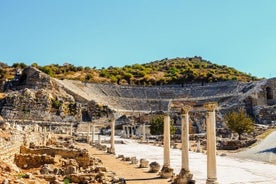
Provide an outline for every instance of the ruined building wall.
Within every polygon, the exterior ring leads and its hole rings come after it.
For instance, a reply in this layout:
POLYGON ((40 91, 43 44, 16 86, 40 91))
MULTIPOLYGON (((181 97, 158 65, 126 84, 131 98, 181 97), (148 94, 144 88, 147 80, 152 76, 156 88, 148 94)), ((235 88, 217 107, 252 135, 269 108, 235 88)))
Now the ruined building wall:
POLYGON ((89 165, 89 155, 87 151, 82 151, 74 149, 53 148, 43 147, 37 149, 35 148, 33 149, 22 146, 20 152, 23 154, 31 154, 42 155, 46 154, 49 155, 53 157, 56 155, 60 155, 61 157, 70 159, 74 159, 78 162, 80 166, 85 167, 89 165))
POLYGON ((11 134, 7 137, 0 137, 0 160, 8 162, 12 162, 14 159, 14 155, 19 153, 20 152, 20 148, 25 142, 28 146, 30 142, 33 142, 38 145, 41 144, 42 140, 42 137, 40 133, 38 132, 31 132, 25 133, 13 130, 13 133, 11 134))

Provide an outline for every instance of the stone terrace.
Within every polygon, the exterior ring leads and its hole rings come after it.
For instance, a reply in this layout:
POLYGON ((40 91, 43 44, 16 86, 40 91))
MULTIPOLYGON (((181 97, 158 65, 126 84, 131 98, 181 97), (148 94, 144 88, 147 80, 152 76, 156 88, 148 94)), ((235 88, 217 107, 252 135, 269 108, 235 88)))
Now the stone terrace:
POLYGON ((191 84, 182 86, 178 85, 154 86, 150 87, 136 86, 123 86, 106 84, 84 83, 78 81, 62 80, 58 80, 56 81, 65 87, 71 94, 76 94, 89 101, 92 100, 100 104, 105 105, 116 111, 130 112, 133 111, 147 112, 154 111, 167 111, 170 102, 178 101, 183 102, 194 102, 196 103, 201 102, 200 104, 207 100, 225 101, 225 100, 233 97, 237 97, 243 94, 246 88, 250 84, 246 83, 242 83, 234 81, 211 83, 203 85, 199 84, 191 84))

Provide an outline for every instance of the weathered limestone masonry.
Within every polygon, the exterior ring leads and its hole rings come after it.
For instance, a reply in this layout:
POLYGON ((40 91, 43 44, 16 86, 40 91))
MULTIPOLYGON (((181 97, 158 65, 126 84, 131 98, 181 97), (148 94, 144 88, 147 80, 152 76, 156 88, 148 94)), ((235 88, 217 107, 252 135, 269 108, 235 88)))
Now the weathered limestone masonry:
POLYGON ((86 167, 90 164, 89 157, 90 159, 89 153, 83 150, 71 149, 56 148, 44 147, 38 147, 33 149, 22 146, 20 150, 20 153, 23 154, 29 154, 42 155, 46 154, 53 157, 56 155, 60 155, 62 157, 66 159, 74 159, 78 162, 81 167, 86 167))
POLYGON ((64 91, 58 83, 49 76, 35 68, 29 67, 22 71, 22 75, 19 80, 11 86, 12 92, 7 89, 5 98, 1 99, 0 102, 1 110, 0 114, 4 119, 9 120, 15 120, 50 121, 77 121, 81 119, 81 105, 74 98, 74 97, 64 91))
POLYGON ((37 132, 30 132, 24 133, 14 129, 11 130, 12 134, 11 133, 9 137, 4 138, 0 137, 0 160, 2 160, 8 162, 12 162, 14 159, 15 154, 18 154, 20 151, 20 147, 24 144, 29 145, 31 142, 36 144, 39 145, 42 143, 42 138, 41 133, 37 132))
POLYGON ((10 140, 6 140, 2 138, 0 138, 0 159, 6 162, 10 162, 14 160, 14 156, 15 154, 20 152, 20 147, 23 143, 23 135, 19 134, 15 134, 8 138, 10 140))

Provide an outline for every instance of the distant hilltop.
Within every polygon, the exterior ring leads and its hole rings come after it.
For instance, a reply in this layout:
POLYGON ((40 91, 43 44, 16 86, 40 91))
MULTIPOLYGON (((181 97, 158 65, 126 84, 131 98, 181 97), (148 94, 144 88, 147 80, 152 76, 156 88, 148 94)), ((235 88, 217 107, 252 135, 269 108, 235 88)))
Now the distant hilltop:
MULTIPOLYGON (((128 65, 121 67, 112 66, 105 68, 98 69, 95 67, 92 68, 87 66, 77 66, 67 63, 62 65, 54 64, 44 66, 40 66, 35 62, 31 66, 40 70, 52 77, 59 79, 63 79, 78 80, 84 82, 103 83, 107 84, 130 85, 140 85, 147 86, 173 84, 182 84, 199 83, 203 84, 212 82, 227 81, 233 80, 235 81, 246 82, 260 80, 258 78, 224 65, 218 65, 211 62, 196 56, 195 57, 164 59, 143 64, 128 65)), ((0 80, 13 79, 15 71, 24 69, 27 65, 23 63, 14 63, 11 67, 4 63, 0 63, 0 80)))

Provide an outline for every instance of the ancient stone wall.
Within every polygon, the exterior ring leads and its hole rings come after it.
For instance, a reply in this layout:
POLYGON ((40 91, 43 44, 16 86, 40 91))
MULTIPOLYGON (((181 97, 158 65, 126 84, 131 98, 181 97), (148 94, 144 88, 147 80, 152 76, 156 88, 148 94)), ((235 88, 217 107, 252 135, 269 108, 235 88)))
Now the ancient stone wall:
POLYGON ((53 148, 46 147, 44 148, 42 147, 37 149, 33 149, 22 146, 20 152, 23 154, 34 154, 41 155, 45 154, 49 155, 53 157, 56 155, 59 155, 64 158, 69 159, 74 159, 78 162, 80 166, 84 167, 89 165, 89 156, 88 152, 78 150, 74 149, 53 148))
POLYGON ((1 115, 4 119, 26 120, 45 121, 78 121, 81 117, 81 105, 75 102, 74 98, 69 95, 43 89, 35 90, 26 88, 16 92, 10 93, 2 100, 2 104, 1 115))
POLYGON ((20 76, 18 87, 38 89, 45 88, 51 89, 55 86, 54 85, 51 81, 51 77, 46 74, 33 67, 28 67, 23 70, 22 73, 21 78, 20 76))
POLYGON ((22 132, 18 132, 20 131, 13 130, 11 134, 7 137, 0 137, 0 160, 10 162, 14 160, 14 155, 19 153, 20 152, 20 148, 23 144, 27 144, 27 145, 31 142, 32 142, 39 145, 42 141, 42 137, 40 133, 38 132, 29 132, 25 134, 22 132))
POLYGON ((54 157, 52 157, 48 155, 32 155, 32 156, 25 154, 15 154, 15 163, 18 167, 26 169, 35 168, 41 167, 41 165, 46 164, 54 164, 54 157))

